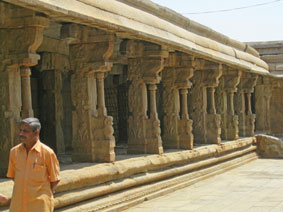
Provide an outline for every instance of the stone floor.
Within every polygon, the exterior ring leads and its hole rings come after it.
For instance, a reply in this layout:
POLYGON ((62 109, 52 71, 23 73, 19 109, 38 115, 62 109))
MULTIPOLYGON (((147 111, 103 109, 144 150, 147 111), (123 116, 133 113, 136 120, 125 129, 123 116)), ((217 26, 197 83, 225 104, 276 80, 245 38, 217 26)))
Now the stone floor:
POLYGON ((148 200, 141 204, 127 210, 124 212, 208 212, 283 212, 283 159, 279 160, 273 159, 258 159, 247 164, 206 180, 197 183, 191 186, 152 200, 148 200))

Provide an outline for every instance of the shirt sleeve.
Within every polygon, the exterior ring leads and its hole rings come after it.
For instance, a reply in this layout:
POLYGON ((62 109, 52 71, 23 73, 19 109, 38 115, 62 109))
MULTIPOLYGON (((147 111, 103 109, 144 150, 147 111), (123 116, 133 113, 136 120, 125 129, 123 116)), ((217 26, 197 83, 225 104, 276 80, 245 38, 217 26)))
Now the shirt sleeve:
POLYGON ((50 182, 55 182, 60 180, 60 175, 59 177, 60 171, 59 163, 56 156, 54 152, 50 152, 50 154, 48 154, 48 160, 46 161, 47 169, 49 177, 50 182))
POLYGON ((6 176, 9 178, 15 178, 15 163, 13 151, 10 151, 9 162, 9 164, 7 174, 6 176))

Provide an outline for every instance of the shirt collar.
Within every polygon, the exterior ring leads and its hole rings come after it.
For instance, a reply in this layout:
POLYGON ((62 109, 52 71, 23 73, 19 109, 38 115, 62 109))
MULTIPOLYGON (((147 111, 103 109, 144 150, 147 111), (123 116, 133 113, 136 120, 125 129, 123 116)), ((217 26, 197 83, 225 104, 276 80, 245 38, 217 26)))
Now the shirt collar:
POLYGON ((37 140, 36 144, 31 148, 34 149, 38 152, 42 151, 41 150, 41 144, 39 140, 37 140))
MULTIPOLYGON (((41 143, 39 139, 38 139, 34 146, 32 147, 30 151, 34 150, 33 149, 37 151, 37 152, 41 152, 41 143)), ((24 144, 21 144, 21 148, 24 149, 25 149, 25 148, 24 144)))

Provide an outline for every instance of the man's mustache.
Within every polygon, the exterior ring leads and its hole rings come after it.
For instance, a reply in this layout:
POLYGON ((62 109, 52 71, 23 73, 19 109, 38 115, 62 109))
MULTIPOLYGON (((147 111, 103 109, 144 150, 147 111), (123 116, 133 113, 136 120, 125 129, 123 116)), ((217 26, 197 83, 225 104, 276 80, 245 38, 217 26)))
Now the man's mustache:
POLYGON ((27 138, 24 136, 20 136, 20 138, 25 138, 23 139, 27 138))

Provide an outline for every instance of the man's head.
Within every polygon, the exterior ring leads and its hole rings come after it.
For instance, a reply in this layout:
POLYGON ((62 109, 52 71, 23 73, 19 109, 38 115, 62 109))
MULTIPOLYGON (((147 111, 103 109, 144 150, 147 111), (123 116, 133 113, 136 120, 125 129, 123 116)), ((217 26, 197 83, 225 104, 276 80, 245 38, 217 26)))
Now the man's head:
POLYGON ((20 121, 20 131, 19 135, 20 137, 20 141, 27 146, 32 146, 37 140, 39 136, 40 128, 41 130, 41 125, 38 119, 36 118, 27 118, 20 121))

